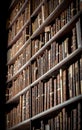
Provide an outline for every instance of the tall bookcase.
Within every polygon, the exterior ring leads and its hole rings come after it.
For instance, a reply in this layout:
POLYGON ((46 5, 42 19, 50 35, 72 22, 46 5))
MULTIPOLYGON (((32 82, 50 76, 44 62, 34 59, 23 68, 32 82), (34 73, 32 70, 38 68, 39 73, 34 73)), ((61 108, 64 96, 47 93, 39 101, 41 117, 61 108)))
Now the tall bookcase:
POLYGON ((82 13, 81 9, 82 5, 80 0, 34 0, 12 0, 11 4, 9 8, 9 16, 7 24, 8 37, 7 60, 7 67, 8 69, 6 86, 6 126, 7 130, 82 130, 82 103, 81 105, 82 99, 82 18, 82 13))

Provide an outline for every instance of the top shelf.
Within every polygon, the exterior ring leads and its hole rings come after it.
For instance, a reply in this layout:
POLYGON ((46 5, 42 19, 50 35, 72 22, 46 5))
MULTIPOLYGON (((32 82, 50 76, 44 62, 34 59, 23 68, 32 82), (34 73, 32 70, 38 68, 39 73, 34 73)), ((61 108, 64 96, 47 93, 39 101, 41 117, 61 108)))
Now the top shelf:
MULTIPOLYGON (((33 33, 32 38, 36 37, 37 35, 38 33, 38 35, 43 31, 45 26, 46 26, 53 20, 64 10, 65 10, 68 5, 72 0, 67 1, 65 0, 64 0, 60 3, 62 4, 59 4, 51 14, 47 17, 43 23, 44 24, 40 24, 42 25, 33 33)), ((19 11, 14 19, 8 29, 11 28, 14 23, 23 10, 26 5, 26 4, 28 0, 26 0, 26 1, 20 11, 19 11)), ((31 15, 30 17, 32 18, 34 16, 38 13, 38 11, 41 7, 41 5, 46 1, 44 0, 40 3, 40 4, 31 15)), ((15 42, 12 41, 16 41, 15 38, 7 45, 9 45, 8 48, 12 46, 15 42), (13 44, 12 45, 12 43, 13 43, 13 44)), ((24 27, 26 26, 24 25, 23 25, 24 27)), ((31 20, 31 19, 30 18, 30 20, 31 20)), ((27 19, 27 21, 28 21, 28 20, 27 19)), ((22 31, 21 30, 21 32, 22 32, 22 31)))

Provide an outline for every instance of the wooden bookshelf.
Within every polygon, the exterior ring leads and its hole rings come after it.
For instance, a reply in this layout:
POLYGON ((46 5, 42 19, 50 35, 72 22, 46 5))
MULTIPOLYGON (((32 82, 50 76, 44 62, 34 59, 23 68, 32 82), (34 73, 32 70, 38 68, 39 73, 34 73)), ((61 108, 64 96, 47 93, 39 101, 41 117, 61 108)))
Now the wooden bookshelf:
POLYGON ((68 1, 64 0, 39 0, 35 2, 35 4, 33 0, 26 0, 18 1, 13 0, 10 5, 9 10, 11 11, 10 16, 11 22, 7 28, 8 34, 7 62, 7 72, 6 93, 5 95, 7 108, 6 117, 6 130, 16 130, 20 129, 21 130, 25 129, 34 130, 52 130, 67 129, 69 126, 69 130, 71 129, 80 130, 82 127, 82 121, 81 117, 82 113, 81 111, 82 105, 81 107, 82 95, 82 30, 81 28, 82 26, 81 21, 82 13, 80 1, 76 0, 77 1, 71 0, 68 1))

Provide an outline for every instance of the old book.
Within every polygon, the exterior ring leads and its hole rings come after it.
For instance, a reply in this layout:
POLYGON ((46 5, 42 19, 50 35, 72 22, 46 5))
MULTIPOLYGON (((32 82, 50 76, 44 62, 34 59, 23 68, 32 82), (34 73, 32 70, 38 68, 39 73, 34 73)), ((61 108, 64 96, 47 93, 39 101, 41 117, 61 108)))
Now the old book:
POLYGON ((22 120, 23 122, 26 118, 26 93, 24 93, 22 97, 22 120))
POLYGON ((32 87, 32 118, 35 114, 35 97, 36 99, 35 94, 35 87, 32 87))
POLYGON ((59 62, 63 59, 63 55, 62 48, 62 44, 60 42, 59 47, 59 62))
POLYGON ((76 61, 75 64, 75 83, 76 91, 76 95, 77 97, 80 93, 79 78, 79 70, 78 65, 78 61, 76 61))
POLYGON ((56 65, 59 61, 59 45, 57 41, 56 44, 56 54, 55 63, 56 65))
POLYGON ((60 129, 63 130, 63 114, 62 109, 59 114, 59 119, 60 129))
POLYGON ((29 119, 31 115, 30 110, 30 91, 29 89, 26 93, 26 119, 29 119))
POLYGON ((82 95, 82 56, 81 54, 80 63, 80 92, 82 95))
POLYGON ((69 96, 69 98, 72 98, 73 94, 72 96, 72 84, 73 86, 72 81, 73 76, 72 69, 72 65, 70 65, 68 69, 68 88, 69 92, 68 90, 69 96))
POLYGON ((76 123, 78 123, 77 128, 78 130, 82 129, 82 124, 81 124, 82 122, 81 118, 82 110, 81 112, 82 108, 82 104, 79 102, 77 107, 77 111, 78 115, 77 113, 78 122, 76 123))
POLYGON ((77 46, 78 48, 82 46, 82 38, 81 31, 82 33, 81 26, 81 20, 79 19, 76 24, 76 31, 77 35, 76 33, 77 37, 77 46))
POLYGON ((50 93, 49 95, 50 97, 50 108, 54 106, 54 86, 53 79, 51 77, 49 80, 50 89, 50 93))
POLYGON ((51 108, 50 107, 50 84, 49 79, 46 83, 46 92, 47 96, 46 94, 47 104, 47 109, 51 108))
POLYGON ((45 20, 45 8, 44 3, 41 8, 42 14, 42 24, 45 20))
POLYGON ((36 85, 35 88, 35 95, 36 99, 35 104, 36 111, 35 114, 38 114, 38 85, 36 85))
POLYGON ((39 86, 40 92, 40 111, 41 113, 44 109, 44 87, 43 89, 44 85, 43 87, 43 82, 40 81, 39 84, 40 88, 39 86))
POLYGON ((74 52, 77 48, 77 38, 76 34, 76 30, 75 26, 72 30, 72 43, 71 48, 71 52, 74 52))
POLYGON ((44 112, 47 108, 47 85, 45 81, 44 86, 44 112))
POLYGON ((56 101, 57 99, 57 104, 60 104, 61 102, 61 94, 60 81, 60 75, 58 73, 57 78, 57 97, 56 101))
POLYGON ((63 86, 62 91, 63 89, 62 95, 63 93, 62 98, 63 102, 67 100, 67 90, 66 92, 67 88, 67 70, 63 70, 62 74, 63 72, 62 76, 63 74, 62 78, 63 76, 63 83, 62 81, 63 86))
POLYGON ((40 106, 41 101, 40 103, 41 100, 39 99, 41 98, 40 87, 41 87, 39 83, 38 82, 37 88, 38 86, 38 107, 37 105, 38 109, 38 113, 40 113, 40 108, 41 110, 40 106))
POLYGON ((73 123, 72 121, 73 125, 73 129, 77 129, 77 121, 78 123, 77 116, 77 108, 75 108, 72 110, 73 112, 72 111, 73 115, 73 123))
POLYGON ((60 103, 64 102, 63 101, 63 91, 64 93, 63 88, 63 71, 64 70, 60 69, 60 103))
POLYGON ((54 89, 54 106, 58 105, 57 104, 57 78, 55 78, 53 79, 54 89))

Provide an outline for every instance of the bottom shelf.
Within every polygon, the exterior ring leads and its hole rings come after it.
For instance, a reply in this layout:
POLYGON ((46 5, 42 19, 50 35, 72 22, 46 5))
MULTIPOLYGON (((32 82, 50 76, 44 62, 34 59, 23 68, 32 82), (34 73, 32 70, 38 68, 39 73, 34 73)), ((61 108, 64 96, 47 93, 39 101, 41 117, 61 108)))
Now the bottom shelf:
POLYGON ((82 95, 81 95, 77 97, 76 96, 73 100, 73 98, 67 101, 62 104, 58 105, 57 106, 52 108, 49 112, 49 114, 48 111, 44 112, 44 115, 42 112, 42 118, 40 113, 38 116, 37 116, 33 118, 31 119, 33 119, 32 124, 32 129, 30 130, 82 130, 82 102, 81 104, 82 100, 81 102, 82 98, 82 95), (47 114, 47 112, 48 113, 48 117, 47 114))
POLYGON ((79 95, 79 96, 72 98, 66 101, 61 104, 59 104, 56 106, 49 109, 34 116, 29 119, 26 120, 6 130, 60 130, 60 126, 61 128, 61 130, 81 130, 82 126, 81 123, 82 125, 82 118, 81 120, 82 113, 81 108, 82 110, 82 103, 81 105, 82 99, 82 95, 79 95), (65 128, 69 126, 69 129, 65 128), (71 127, 71 123, 73 124, 71 127), (65 124, 67 125, 64 125, 65 124), (74 125, 75 124, 77 125, 74 125))

